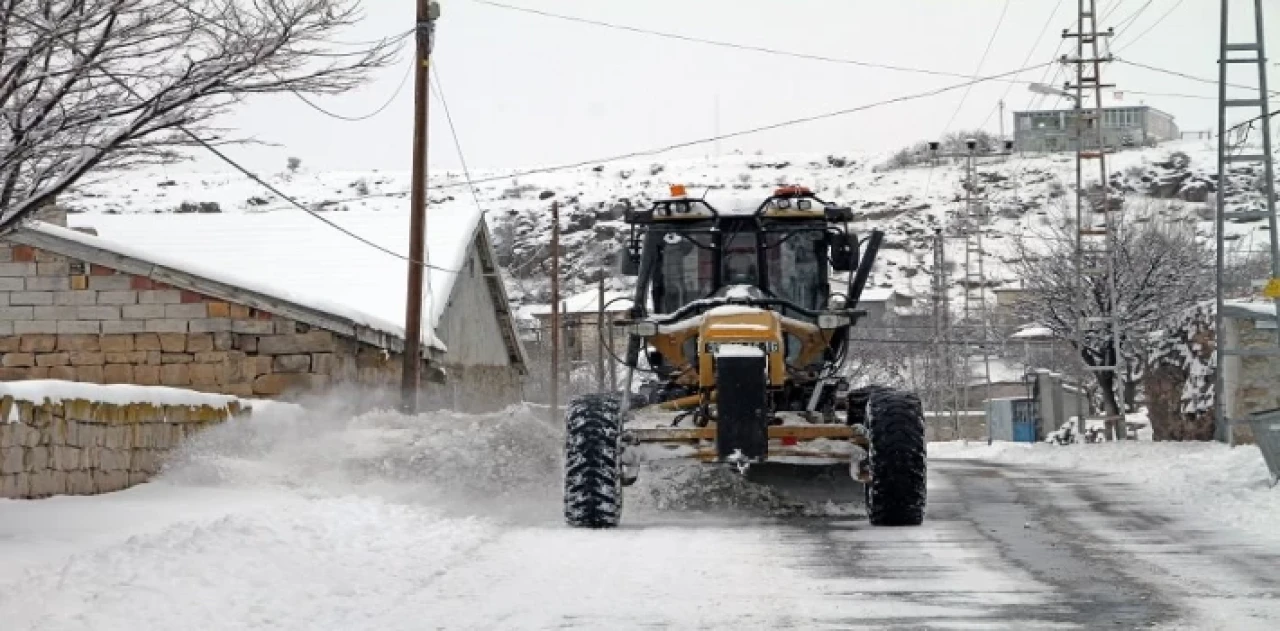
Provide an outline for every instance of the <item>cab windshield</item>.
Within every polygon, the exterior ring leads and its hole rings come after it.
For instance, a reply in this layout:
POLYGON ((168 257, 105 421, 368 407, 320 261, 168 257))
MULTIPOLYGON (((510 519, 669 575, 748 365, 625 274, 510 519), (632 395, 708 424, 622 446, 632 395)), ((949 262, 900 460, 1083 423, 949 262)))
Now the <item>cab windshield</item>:
POLYGON ((820 310, 826 303, 826 248, 823 228, 807 228, 787 231, 745 231, 723 233, 720 269, 715 268, 711 231, 676 231, 652 235, 660 249, 651 290, 656 312, 670 313, 693 301, 711 296, 720 288, 732 285, 748 285, 765 289, 767 295, 786 300, 805 309, 820 310), (763 240, 764 256, 759 255, 758 240, 763 240), (765 277, 760 276, 763 263, 765 277))

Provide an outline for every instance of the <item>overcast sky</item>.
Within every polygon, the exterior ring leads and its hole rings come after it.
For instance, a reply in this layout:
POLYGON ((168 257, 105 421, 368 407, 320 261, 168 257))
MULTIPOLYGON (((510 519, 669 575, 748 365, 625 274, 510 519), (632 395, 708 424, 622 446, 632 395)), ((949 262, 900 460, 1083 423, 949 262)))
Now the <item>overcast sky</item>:
MULTIPOLYGON (((482 5, 468 0, 443 0, 435 59, 466 157, 472 168, 529 166, 579 161, 690 140, 846 108, 959 83, 962 79, 906 73, 729 49, 601 28, 482 5)), ((998 0, 502 0, 509 4, 619 24, 810 54, 968 74, 974 74, 1006 1, 998 0)), ((410 81, 385 111, 369 121, 350 123, 331 119, 286 96, 249 100, 226 123, 280 147, 235 147, 232 152, 257 170, 278 171, 292 154, 313 170, 404 170, 410 166, 412 86, 410 81)), ((1026 108, 1034 97, 1025 86, 995 82, 976 85, 956 112, 965 90, 675 152, 670 156, 697 156, 741 150, 833 152, 888 149, 942 134, 955 112, 951 130, 983 127, 997 132, 996 104, 1004 95, 1010 110, 1026 108)), ((1098 0, 1107 25, 1119 26, 1141 9, 1136 20, 1112 42, 1120 57, 1211 79, 1217 77, 1217 0, 1098 0), (1142 34, 1172 7, 1173 11, 1151 31, 1142 34)), ((980 74, 997 73, 1052 59, 1065 27, 1074 29, 1076 0, 1012 0, 980 74), (1056 6, 1057 10, 1044 37, 1036 37, 1056 6)), ((1183 130, 1210 129, 1216 122, 1215 100, 1136 94, 1140 91, 1215 97, 1216 87, 1115 63, 1103 75, 1124 92, 1121 104, 1145 103, 1171 113, 1183 130)), ((347 115, 361 115, 377 108, 395 92, 412 58, 407 47, 399 63, 353 94, 319 100, 325 108, 347 115)), ((412 0, 364 0, 367 19, 344 38, 359 39, 401 32, 413 26, 412 0)), ((431 167, 456 169, 458 161, 439 101, 432 101, 431 167)), ((1269 30, 1272 49, 1280 44, 1280 6, 1272 0, 1269 30)), ((194 168, 224 170, 216 162, 201 157, 194 168)), ((1238 0, 1241 27, 1251 2, 1238 0)), ((1023 78, 1041 80, 1044 69, 1026 73, 1023 78)), ((1254 84, 1238 69, 1239 82, 1254 84)))

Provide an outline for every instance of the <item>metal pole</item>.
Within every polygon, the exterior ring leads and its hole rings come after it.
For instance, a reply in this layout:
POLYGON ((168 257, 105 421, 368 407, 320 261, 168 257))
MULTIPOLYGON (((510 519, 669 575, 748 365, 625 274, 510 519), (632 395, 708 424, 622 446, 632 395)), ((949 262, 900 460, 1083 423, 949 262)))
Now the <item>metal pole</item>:
POLYGON ((416 14, 415 95, 413 148, 410 211, 410 234, 406 308, 405 337, 401 390, 401 408, 406 413, 416 412, 421 370, 422 309, 425 268, 426 195, 427 175, 430 59, 433 46, 434 26, 439 14, 439 4, 428 0, 417 0, 416 14))
MULTIPOLYGON (((1280 278, 1280 238, 1277 238, 1277 219, 1276 214, 1274 158, 1272 152, 1272 132, 1269 99, 1268 75, 1265 66, 1266 56, 1262 0, 1255 0, 1255 14, 1257 51, 1259 74, 1259 94, 1261 114, 1260 120, 1262 143, 1262 154, 1264 158, 1264 190, 1270 240, 1271 274, 1272 279, 1280 278)), ((1277 316, 1280 316, 1280 297, 1274 301, 1277 311, 1277 316)), ((1280 326, 1276 326, 1277 344, 1280 344, 1280 326)), ((1220 180, 1226 180, 1220 175, 1220 180)))
POLYGON ((605 317, 605 287, 603 273, 598 282, 597 340, 597 391, 602 393, 606 392, 605 387, 605 351, 604 347, 605 317))
POLYGON ((1225 219, 1224 210, 1226 185, 1227 117, 1225 104, 1227 95, 1227 56, 1229 0, 1221 0, 1220 30, 1218 134, 1217 172, 1219 176, 1216 194, 1216 210, 1215 215, 1216 231, 1215 266, 1216 270, 1215 353, 1215 388, 1214 393, 1215 419, 1215 433, 1222 442, 1232 443, 1232 429, 1227 418, 1225 377, 1224 373, 1226 341, 1225 334, 1223 281, 1225 264, 1225 219))
POLYGON ((1128 436, 1125 419, 1122 363, 1123 359, 1119 323, 1118 264, 1118 236, 1115 231, 1116 226, 1112 219, 1109 190, 1109 175, 1106 167, 1105 124, 1100 50, 1098 45, 1097 0, 1090 0, 1091 28, 1094 35, 1090 38, 1094 71, 1095 113, 1095 128, 1097 132, 1099 169, 1102 210, 1107 231, 1105 251, 1108 264, 1108 301, 1110 306, 1109 323, 1113 351, 1111 387, 1118 417, 1110 421, 1116 440, 1124 441, 1128 436))
POLYGON ((552 222, 551 245, 552 262, 551 285, 551 372, 550 407, 552 421, 558 420, 560 415, 559 410, 561 332, 560 280, 560 250, 559 239, 560 235, 559 208, 559 202, 555 201, 552 205, 552 222))

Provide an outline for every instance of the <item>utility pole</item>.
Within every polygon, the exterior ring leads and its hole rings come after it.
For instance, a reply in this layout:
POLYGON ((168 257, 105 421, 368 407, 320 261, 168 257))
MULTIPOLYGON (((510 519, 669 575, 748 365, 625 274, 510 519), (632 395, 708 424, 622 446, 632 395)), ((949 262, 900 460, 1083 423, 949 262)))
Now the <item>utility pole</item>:
POLYGON ((426 267, 425 254, 426 227, 429 100, 429 82, 430 60, 434 43, 435 22, 441 13, 438 2, 427 0, 417 0, 416 15, 416 49, 414 61, 415 93, 410 229, 405 335, 402 374, 402 411, 410 414, 416 412, 421 374, 421 357, 423 285, 426 267))
POLYGON ((596 369, 597 377, 597 392, 605 393, 605 350, 604 346, 605 328, 605 286, 603 273, 600 275, 597 288, 598 296, 597 327, 597 365, 596 369))
POLYGON ((1004 125, 1005 117, 1005 102, 1003 98, 998 102, 999 116, 999 136, 1002 141, 1005 139, 1005 129, 1004 125))
POLYGON ((560 265, 560 252, 559 239, 560 235, 559 202, 554 200, 551 208, 552 216, 551 251, 552 257, 551 290, 551 378, 550 404, 551 420, 555 423, 559 418, 560 359, 561 345, 560 265))
POLYGON ((1114 36, 1114 29, 1099 33, 1097 22, 1096 0, 1079 0, 1077 32, 1063 31, 1063 39, 1076 39, 1076 53, 1074 59, 1063 55, 1062 63, 1075 66, 1076 83, 1063 86, 1074 91, 1073 125, 1076 154, 1076 243, 1075 254, 1081 314, 1076 327, 1078 348, 1085 349, 1091 325, 1100 325, 1109 332, 1111 356, 1101 358, 1102 365, 1083 367, 1078 416, 1078 428, 1081 436, 1086 432, 1089 407, 1083 382, 1090 373, 1111 373, 1112 397, 1118 408, 1114 414, 1104 414, 1091 420, 1102 420, 1117 440, 1125 440, 1126 432, 1121 381, 1124 368, 1118 317, 1117 268, 1115 258, 1116 238, 1112 213, 1121 209, 1122 205, 1113 205, 1106 163, 1105 121, 1102 97, 1104 89, 1116 87, 1102 82, 1101 64, 1112 60, 1111 55, 1101 56, 1098 39, 1114 36), (1085 309, 1095 298, 1090 291, 1096 291, 1090 277, 1106 283, 1108 316, 1089 316, 1085 309), (1090 160, 1097 161, 1098 191, 1096 196, 1090 195, 1084 184, 1086 165, 1090 160), (1087 96, 1093 98, 1093 107, 1086 110, 1083 104, 1087 96))
MULTIPOLYGON (((971 405, 969 350, 975 338, 974 331, 980 331, 981 339, 978 343, 982 352, 985 392, 985 400, 989 402, 992 397, 991 366, 991 349, 993 338, 987 298, 983 240, 983 230, 986 224, 986 201, 977 195, 976 161, 979 157, 994 156, 1007 156, 1012 154, 1012 142, 1002 140, 1002 150, 979 153, 976 139, 967 139, 964 153, 936 154, 937 142, 929 144, 935 156, 964 158, 965 162, 965 175, 964 182, 965 196, 964 209, 957 224, 957 237, 965 239, 965 256, 962 337, 967 343, 961 346, 961 383, 953 382, 953 397, 957 407, 964 405, 967 413, 971 405), (963 398, 958 392, 963 388, 963 398)), ((992 440, 991 427, 988 421, 988 441, 992 440)), ((959 422, 958 417, 955 421, 958 432, 959 422)))
POLYGON ((1271 117, 1264 37, 1263 4, 1261 0, 1254 0, 1254 42, 1230 43, 1229 35, 1230 0, 1221 0, 1219 73, 1218 138, 1218 177, 1216 213, 1216 351, 1214 404, 1216 438, 1234 446, 1233 421, 1245 419, 1231 419, 1226 403, 1228 388, 1234 384, 1227 384, 1225 376, 1228 358, 1238 362, 1240 357, 1246 355, 1272 357, 1280 355, 1280 336, 1272 347, 1249 349, 1228 347, 1224 312, 1225 294, 1223 284, 1226 261, 1225 227, 1227 220, 1256 220, 1265 218, 1268 222, 1270 277, 1261 293, 1274 301, 1280 315, 1280 237, 1277 233, 1274 160, 1272 152, 1271 117), (1229 210, 1227 204, 1227 165, 1241 162, 1260 164, 1262 172, 1261 186, 1265 210, 1229 210), (1260 132, 1261 151, 1252 152, 1241 143, 1240 152, 1234 153, 1228 142, 1228 111, 1231 107, 1256 112, 1260 132), (1227 99, 1229 68, 1232 64, 1256 67, 1258 87, 1258 98, 1227 99), (1244 54, 1232 56, 1232 52, 1244 54))
MULTIPOLYGON (((945 239, 942 228, 935 229, 933 248, 933 270, 932 279, 933 291, 932 304, 934 327, 933 333, 934 353, 929 354, 929 360, 933 367, 933 404, 936 420, 944 407, 943 403, 947 391, 946 382, 953 377, 951 347, 949 302, 947 294, 948 286, 946 278, 945 239)), ((955 406, 952 406, 952 422, 955 433, 955 439, 959 439, 960 428, 955 406)))

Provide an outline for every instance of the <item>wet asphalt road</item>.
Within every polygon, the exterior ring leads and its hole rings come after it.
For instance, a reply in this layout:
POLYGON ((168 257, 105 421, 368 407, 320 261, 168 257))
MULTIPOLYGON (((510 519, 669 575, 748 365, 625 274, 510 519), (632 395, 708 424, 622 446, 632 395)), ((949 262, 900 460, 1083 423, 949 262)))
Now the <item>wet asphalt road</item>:
POLYGON ((442 574, 423 596, 445 628, 932 629, 1280 629, 1280 549, 1251 545, 1247 539, 1202 528, 1212 516, 1168 515, 1126 485, 1098 476, 1007 467, 974 462, 930 460, 930 506, 925 526, 910 528, 872 528, 858 516, 790 517, 629 510, 623 527, 612 531, 576 531, 554 524, 516 529, 499 538, 473 559, 442 574))

